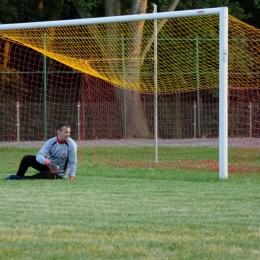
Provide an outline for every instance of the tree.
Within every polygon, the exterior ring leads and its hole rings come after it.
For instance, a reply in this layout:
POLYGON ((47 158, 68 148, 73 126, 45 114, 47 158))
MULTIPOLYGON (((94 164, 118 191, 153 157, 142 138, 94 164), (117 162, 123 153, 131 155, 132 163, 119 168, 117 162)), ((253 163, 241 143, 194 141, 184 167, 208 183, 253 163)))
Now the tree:
MULTIPOLYGON (((146 118, 143 109, 140 96, 140 93, 131 91, 125 91, 126 97, 126 115, 127 120, 126 137, 145 138, 150 136, 146 118)), ((141 53, 141 45, 142 33, 144 22, 140 21, 136 27, 132 27, 131 31, 131 35, 128 37, 133 40, 131 40, 131 49, 129 55, 131 58, 131 62, 126 62, 126 74, 125 76, 127 82, 128 78, 135 79, 134 83, 139 84, 139 78, 141 67, 140 59, 141 53), (130 70, 127 68, 129 67, 133 68, 130 70), (133 78, 132 75, 136 75, 133 78)), ((110 0, 105 0, 106 16, 114 16, 120 14, 120 1, 110 0)), ((132 0, 131 13, 134 14, 146 13, 147 4, 147 0, 140 1, 138 0, 132 0)), ((121 105, 123 112, 123 97, 122 92, 116 88, 115 90, 118 99, 121 105)))
MULTIPOLYGON (((0 0, 0 23, 18 23, 22 22, 45 21, 61 19, 71 19, 83 17, 87 18, 92 17, 99 17, 104 16, 106 11, 110 6, 106 6, 106 1, 100 0, 59 0, 55 1, 51 0, 0 0)), ((153 4, 158 5, 158 12, 167 11, 172 4, 176 3, 176 10, 185 10, 199 8, 207 8, 223 6, 228 6, 230 14, 243 21, 248 22, 252 25, 259 26, 260 23, 257 15, 260 13, 260 0, 195 0, 180 1, 166 0, 147 0, 147 7, 146 12, 153 12, 153 4)), ((120 15, 127 14, 131 14, 131 8, 132 0, 123 0, 125 1, 116 0, 111 2, 120 3, 120 15)))
MULTIPOLYGON (((121 89, 115 88, 115 94, 121 106, 122 113, 124 112, 123 107, 126 106, 126 113, 124 116, 127 120, 126 137, 131 138, 149 138, 151 134, 150 133, 141 100, 140 93, 121 89)), ((126 81, 135 79, 134 84, 138 85, 140 80, 140 74, 142 63, 141 58, 141 47, 142 33, 144 25, 144 21, 140 21, 136 27, 132 26, 129 38, 131 39, 129 55, 130 59, 125 59, 131 61, 126 63, 126 73, 125 75, 126 81)), ((148 0, 133 0, 124 2, 124 9, 127 13, 136 14, 146 13, 148 5, 148 0)), ((116 16, 121 15, 122 6, 120 0, 105 0, 104 2, 105 16, 116 16)), ((110 37, 110 35, 106 35, 106 39, 112 38, 119 39, 121 37, 116 24, 114 24, 113 30, 116 37, 110 37)), ((75 6, 80 7, 84 6, 84 0, 72 0, 75 6)), ((174 10, 180 0, 173 0, 169 10, 174 10)), ((149 50, 153 42, 152 35, 151 40, 147 43, 146 53, 149 50)), ((111 71, 118 71, 115 64, 111 63, 110 66, 111 71)), ((106 57, 106 50, 103 50, 103 56, 106 57)), ((107 57, 106 61, 110 59, 113 57, 107 57)), ((83 10, 79 12, 82 16, 83 10)), ((110 44, 114 45, 110 39, 110 44)))
POLYGON ((242 9, 243 9, 246 16, 246 17, 242 19, 244 22, 249 23, 249 24, 258 28, 260 28, 260 22, 259 18, 260 12, 260 1, 258 0, 250 0, 244 1, 240 0, 240 4, 242 9))
POLYGON ((48 0, 24 0, 20 1, 10 0, 0 0, 0 23, 18 23, 27 22, 42 21, 55 20, 60 19, 60 12, 63 6, 63 0, 56 1, 48 0))

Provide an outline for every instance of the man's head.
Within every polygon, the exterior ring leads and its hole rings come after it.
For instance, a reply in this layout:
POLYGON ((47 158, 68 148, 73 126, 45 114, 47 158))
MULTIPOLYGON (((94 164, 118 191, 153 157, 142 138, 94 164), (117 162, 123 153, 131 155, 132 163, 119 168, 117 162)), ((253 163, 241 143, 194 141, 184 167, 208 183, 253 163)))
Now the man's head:
POLYGON ((57 128, 57 135, 59 140, 61 141, 65 141, 69 138, 71 130, 70 127, 71 126, 66 123, 60 123, 57 128))

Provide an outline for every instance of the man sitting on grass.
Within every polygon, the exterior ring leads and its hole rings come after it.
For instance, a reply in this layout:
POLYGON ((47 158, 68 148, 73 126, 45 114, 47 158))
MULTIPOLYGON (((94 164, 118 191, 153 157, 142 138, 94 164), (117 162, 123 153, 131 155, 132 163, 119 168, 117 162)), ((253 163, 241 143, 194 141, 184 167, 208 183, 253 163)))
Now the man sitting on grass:
POLYGON ((57 130, 57 136, 50 139, 44 144, 36 156, 32 155, 27 155, 22 158, 19 168, 16 175, 11 175, 5 178, 7 180, 38 179, 60 179, 64 178, 68 173, 70 180, 74 180, 76 171, 77 157, 77 146, 75 142, 70 137, 70 126, 65 123, 59 123, 57 130), (39 172, 30 176, 24 176, 29 167, 36 169, 39 172))

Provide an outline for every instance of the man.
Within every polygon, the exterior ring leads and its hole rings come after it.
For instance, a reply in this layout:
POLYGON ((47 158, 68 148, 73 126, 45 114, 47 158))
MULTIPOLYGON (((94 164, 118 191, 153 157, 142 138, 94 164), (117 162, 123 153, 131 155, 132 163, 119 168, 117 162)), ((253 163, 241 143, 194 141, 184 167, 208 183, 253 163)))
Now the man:
POLYGON ((38 179, 60 179, 64 178, 68 173, 70 180, 74 180, 76 172, 77 156, 77 146, 75 142, 69 137, 70 135, 71 129, 69 125, 65 123, 59 123, 57 130, 57 136, 50 139, 44 144, 36 156, 32 155, 27 155, 22 158, 19 168, 16 175, 11 175, 6 178, 6 180, 38 179), (29 167, 36 169, 39 172, 30 176, 24 176, 29 167))

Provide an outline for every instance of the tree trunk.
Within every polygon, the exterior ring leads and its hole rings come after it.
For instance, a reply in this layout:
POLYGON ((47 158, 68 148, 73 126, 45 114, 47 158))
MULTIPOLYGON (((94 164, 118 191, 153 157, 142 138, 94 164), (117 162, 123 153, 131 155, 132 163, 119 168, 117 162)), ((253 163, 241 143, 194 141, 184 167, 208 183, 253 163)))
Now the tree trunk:
MULTIPOLYGON (((124 137, 129 138, 146 138, 150 137, 150 133, 148 127, 147 121, 141 100, 140 93, 118 88, 119 87, 115 87, 115 94, 121 106, 122 116, 122 120, 126 122, 124 126, 124 137)), ((131 80, 132 83, 139 84, 140 80, 141 62, 140 64, 141 49, 141 45, 142 33, 144 22, 140 21, 138 26, 132 27, 132 31, 129 38, 133 38, 130 49, 131 49, 128 57, 125 57, 125 59, 130 61, 125 63, 125 78, 126 82, 131 80)), ((105 3, 106 16, 113 16, 120 15, 120 0, 105 0, 104 5, 105 3)), ((132 3, 132 7, 131 10, 132 14, 136 14, 145 13, 147 5, 147 0, 143 1, 134 0, 132 3)), ((109 65, 111 71, 122 71, 119 66, 122 67, 122 63, 114 63, 109 65)), ((117 28, 117 24, 113 24, 113 33, 118 37, 111 37, 109 38, 120 39, 121 36, 117 28)), ((121 44, 121 41, 115 40, 117 42, 113 42, 112 43, 110 39, 110 44, 116 45, 121 44)))

